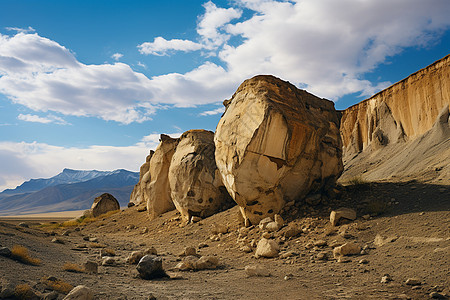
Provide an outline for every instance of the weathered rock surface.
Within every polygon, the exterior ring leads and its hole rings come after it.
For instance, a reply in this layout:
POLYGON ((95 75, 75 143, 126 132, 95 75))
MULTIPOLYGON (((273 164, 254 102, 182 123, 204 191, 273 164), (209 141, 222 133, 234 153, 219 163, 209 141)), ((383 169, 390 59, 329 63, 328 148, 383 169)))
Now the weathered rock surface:
POLYGON ((94 299, 94 295, 91 289, 83 285, 79 285, 75 287, 74 287, 64 299, 65 300, 92 300, 94 299))
POLYGON ((109 193, 105 193, 100 196, 96 198, 95 199, 93 204, 91 208, 91 212, 94 217, 104 214, 110 211, 120 210, 120 205, 116 198, 110 194, 109 193))
POLYGON ((270 272, 268 269, 261 265, 248 265, 246 266, 245 267, 245 272, 248 277, 268 277, 270 276, 270 272))
POLYGON ((279 246, 275 241, 270 239, 263 238, 258 242, 255 254, 255 258, 264 257, 268 258, 277 257, 280 249, 279 246))
POLYGON ((139 276, 144 279, 153 279, 158 278, 167 277, 167 275, 163 269, 162 264, 162 258, 152 255, 145 255, 139 262, 137 266, 137 269, 139 273, 139 276))
POLYGON ((343 256, 360 254, 361 248, 357 243, 351 242, 349 242, 333 249, 333 256, 336 258, 342 257, 343 256))
POLYGON ((356 218, 356 211, 352 209, 348 208, 340 208, 336 210, 333 210, 330 214, 330 223, 334 226, 338 225, 340 220, 342 219, 351 220, 355 220, 356 218))
POLYGON ((146 203, 146 201, 143 195, 144 195, 144 190, 149 182, 151 176, 149 170, 150 164, 150 160, 154 153, 155 152, 151 149, 149 154, 146 158, 146 162, 140 167, 140 177, 138 182, 135 186, 130 196, 130 198, 129 207, 143 203, 143 202, 146 203))
POLYGON ((175 207, 172 201, 170 193, 170 188, 168 176, 170 164, 173 155, 178 142, 178 140, 163 134, 160 137, 160 143, 156 149, 149 162, 149 170, 141 181, 146 185, 143 189, 143 194, 144 200, 147 204, 147 211, 152 219, 165 212, 175 209, 175 207))
POLYGON ((245 220, 257 225, 261 219, 279 213, 286 202, 304 197, 311 193, 317 194, 332 186, 343 170, 338 118, 332 102, 315 96, 273 76, 257 76, 242 83, 231 99, 224 102, 226 110, 217 127, 215 138, 215 152, 216 162, 227 190, 240 207, 245 220))
POLYGON ((176 208, 181 214, 183 218, 187 221, 191 220, 191 216, 195 216, 204 218, 231 206, 234 203, 222 183, 215 161, 214 153, 215 149, 214 142, 214 132, 203 130, 191 130, 182 134, 172 157, 169 170, 169 181, 172 200, 176 208))

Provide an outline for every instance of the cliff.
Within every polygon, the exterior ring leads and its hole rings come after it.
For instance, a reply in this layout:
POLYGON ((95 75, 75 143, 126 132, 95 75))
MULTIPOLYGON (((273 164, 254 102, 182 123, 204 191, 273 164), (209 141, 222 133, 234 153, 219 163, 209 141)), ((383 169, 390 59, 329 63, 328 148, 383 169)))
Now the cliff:
POLYGON ((374 150, 383 146, 401 141, 410 141, 415 139, 431 129, 438 115, 443 108, 450 103, 450 54, 429 66, 415 73, 366 100, 354 105, 343 111, 341 121, 341 134, 344 150, 344 155, 351 155, 370 148, 374 150))

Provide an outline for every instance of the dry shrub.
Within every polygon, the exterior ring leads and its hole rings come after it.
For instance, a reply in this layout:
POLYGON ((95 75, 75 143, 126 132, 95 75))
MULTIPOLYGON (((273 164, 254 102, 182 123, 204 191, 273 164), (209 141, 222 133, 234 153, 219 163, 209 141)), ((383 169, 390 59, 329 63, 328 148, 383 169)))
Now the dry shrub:
POLYGON ((20 284, 15 287, 14 292, 15 297, 19 299, 31 299, 35 296, 36 296, 31 287, 27 284, 20 284))
POLYGON ((117 213, 121 211, 119 210, 113 210, 115 211, 110 211, 104 214, 100 215, 96 217, 87 217, 83 218, 82 223, 90 223, 101 220, 117 213))
POLYGON ((80 225, 81 222, 77 220, 79 220, 80 219, 76 219, 74 220, 70 220, 66 221, 61 224, 62 227, 74 227, 80 225))
POLYGON ((42 283, 46 285, 49 289, 62 293, 66 294, 70 292, 74 287, 70 284, 62 280, 58 279, 54 277, 46 277, 48 278, 43 277, 41 280, 42 283))
POLYGON ((11 250, 11 257, 26 264, 34 265, 36 266, 41 264, 41 260, 36 258, 32 258, 28 253, 28 249, 23 246, 19 245, 14 245, 12 249, 11 250))
POLYGON ((82 267, 76 264, 67 262, 63 265, 63 270, 65 271, 79 273, 83 273, 86 271, 82 267))
POLYGON ((371 201, 367 204, 367 210, 370 215, 380 215, 388 211, 388 204, 384 201, 380 199, 376 199, 371 201))

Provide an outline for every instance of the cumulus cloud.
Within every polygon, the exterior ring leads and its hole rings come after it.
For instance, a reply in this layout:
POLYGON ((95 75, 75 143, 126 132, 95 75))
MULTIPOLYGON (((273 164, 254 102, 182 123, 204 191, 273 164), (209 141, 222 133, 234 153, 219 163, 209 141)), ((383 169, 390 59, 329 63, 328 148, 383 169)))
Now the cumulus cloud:
POLYGON ((17 118, 22 121, 40 123, 46 124, 53 123, 61 125, 68 125, 68 123, 63 119, 57 116, 51 115, 46 116, 48 117, 41 117, 37 115, 27 114, 19 114, 17 118))
POLYGON ((142 54, 148 54, 160 56, 167 55, 170 50, 189 52, 190 51, 194 51, 202 49, 203 47, 202 45, 189 40, 185 40, 177 39, 167 40, 162 37, 156 37, 153 42, 146 42, 138 46, 139 52, 142 54))
POLYGON ((199 114, 201 116, 208 116, 220 114, 223 114, 225 110, 225 107, 221 107, 213 110, 207 111, 205 111, 199 114))
POLYGON ((120 53, 116 53, 112 55, 111 58, 112 58, 116 61, 117 61, 124 56, 124 55, 120 53))
MULTIPOLYGON (((155 149, 159 142, 159 134, 152 134, 142 138, 139 142, 133 145, 124 147, 104 146, 91 146, 83 148, 73 147, 63 147, 34 142, 30 143, 22 142, 0 142, 0 160, 2 163, 2 168, 0 168, 0 192, 7 188, 13 188, 23 182, 32 178, 46 178, 54 176, 66 168, 89 170, 95 169, 100 170, 104 170, 125 169, 133 171, 138 171, 150 149, 155 149)), ((168 133, 172 137, 179 137, 181 133, 168 133)))
POLYGON ((31 33, 36 31, 35 29, 30 26, 27 28, 11 27, 6 27, 5 29, 9 31, 15 31, 19 33, 31 33))

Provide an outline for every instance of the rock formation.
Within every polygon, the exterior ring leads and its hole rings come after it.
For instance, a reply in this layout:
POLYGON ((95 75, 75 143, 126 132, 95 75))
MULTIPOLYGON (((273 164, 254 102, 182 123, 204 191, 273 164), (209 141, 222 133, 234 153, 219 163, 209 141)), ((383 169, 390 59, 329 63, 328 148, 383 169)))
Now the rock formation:
POLYGON ((143 197, 147 204, 147 210, 151 218, 154 218, 165 212, 175 209, 175 207, 171 199, 169 182, 168 178, 168 174, 171 160, 178 142, 178 139, 172 138, 166 135, 162 134, 160 138, 160 142, 149 162, 149 168, 148 175, 143 177, 143 184, 147 183, 143 189, 143 197))
POLYGON ((130 196, 130 202, 135 204, 136 205, 143 203, 147 203, 143 196, 144 192, 144 190, 149 182, 150 178, 149 165, 150 167, 150 160, 154 153, 155 152, 151 149, 149 154, 146 158, 146 162, 140 167, 140 174, 139 181, 135 186, 130 196))
POLYGON ((111 194, 105 193, 100 196, 96 198, 95 199, 93 204, 91 208, 91 211, 93 218, 111 211, 119 210, 120 208, 119 202, 111 194))
POLYGON ((343 111, 340 130, 345 154, 351 155, 367 149, 375 150, 380 147, 400 141, 414 139, 431 129, 438 115, 443 108, 450 103, 450 54, 435 63, 411 75, 405 79, 380 92, 368 99, 350 107, 343 111))
POLYGON ((203 130, 191 130, 184 133, 180 138, 174 154, 173 154, 169 170, 169 181, 172 201, 185 220, 189 221, 192 216, 207 217, 230 206, 233 201, 223 185, 215 163, 214 153, 215 149, 214 142, 214 132, 203 130))
POLYGON ((343 170, 338 116, 331 101, 319 98, 295 87, 291 84, 272 76, 257 76, 242 83, 231 99, 224 102, 226 110, 218 124, 215 136, 216 150, 215 154, 217 166, 222 176, 223 182, 230 194, 240 207, 245 220, 255 224, 267 216, 272 216, 280 211, 286 202, 304 197, 311 193, 319 193, 333 185, 343 170))

